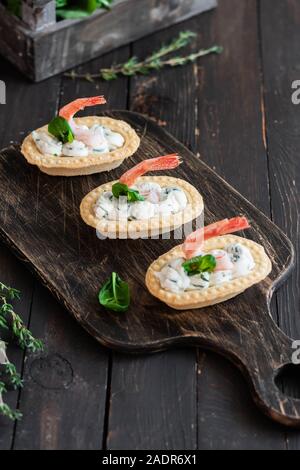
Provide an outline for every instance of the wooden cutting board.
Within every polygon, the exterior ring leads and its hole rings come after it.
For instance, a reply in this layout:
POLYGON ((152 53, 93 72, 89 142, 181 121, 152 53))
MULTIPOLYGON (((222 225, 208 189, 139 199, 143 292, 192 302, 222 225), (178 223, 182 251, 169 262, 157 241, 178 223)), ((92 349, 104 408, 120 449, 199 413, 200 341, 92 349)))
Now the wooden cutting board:
POLYGON ((141 146, 137 153, 121 167, 107 174, 68 178, 47 176, 34 167, 27 164, 16 147, 11 147, 0 152, 0 181, 2 193, 0 204, 0 234, 4 240, 30 267, 84 328, 103 345, 120 351, 133 352, 154 352, 172 347, 187 346, 199 346, 213 350, 227 357, 241 369, 249 383, 256 403, 273 419, 290 426, 300 426, 300 401, 286 396, 276 387, 275 380, 282 368, 290 367, 293 352, 291 340, 281 332, 271 318, 269 305, 273 292, 289 273, 294 261, 294 252, 290 241, 273 223, 181 144, 151 121, 135 113, 116 111, 107 115, 126 120, 135 128, 141 137, 141 146), (202 194, 206 203, 205 218, 206 223, 241 214, 246 215, 251 221, 252 226, 246 236, 263 245, 273 263, 273 270, 267 279, 234 299, 212 307, 182 312, 174 311, 150 295, 145 287, 144 278, 147 269, 151 262, 177 244, 179 240, 99 240, 94 230, 84 224, 79 216, 79 207, 82 197, 102 183, 116 179, 127 169, 143 159, 177 151, 182 157, 184 164, 171 174, 185 179, 197 187, 202 194), (129 282, 132 295, 130 310, 125 314, 109 312, 100 306, 97 299, 98 291, 113 270, 129 282))

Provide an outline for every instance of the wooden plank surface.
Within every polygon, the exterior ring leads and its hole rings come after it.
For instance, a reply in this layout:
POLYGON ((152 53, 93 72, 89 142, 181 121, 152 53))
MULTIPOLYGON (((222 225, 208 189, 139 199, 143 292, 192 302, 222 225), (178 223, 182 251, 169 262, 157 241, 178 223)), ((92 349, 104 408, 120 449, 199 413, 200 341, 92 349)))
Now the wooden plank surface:
MULTIPOLYGON (((44 289, 38 289, 33 306, 31 322, 34 333, 46 339, 46 352, 42 357, 42 362, 38 363, 35 358, 28 358, 25 372, 29 385, 21 394, 20 404, 25 410, 38 409, 37 414, 26 414, 17 428, 14 444, 15 449, 33 448, 40 449, 97 449, 102 448, 105 435, 106 392, 109 386, 110 366, 110 352, 101 348, 86 334, 80 331, 63 308, 56 303, 44 289), (56 387, 57 375, 60 375, 60 384, 56 387), (40 315, 42 304, 47 306, 40 315), (42 368, 42 372, 37 372, 38 365, 42 368), (45 377, 45 369, 50 378, 45 377), (68 378, 71 373, 72 381, 68 378)), ((72 100, 76 96, 88 96, 103 92, 112 106, 126 108, 127 96, 127 79, 122 80, 112 85, 101 85, 101 90, 88 82, 74 82, 63 78, 56 105, 59 106, 72 100)), ((113 61, 122 61, 128 58, 129 48, 122 49, 86 66, 82 66, 79 70, 97 70, 108 65, 113 61)))
MULTIPOLYGON (((0 124, 1 128, 6 130, 0 134, 0 143, 2 148, 16 142, 20 142, 29 131, 38 123, 46 122, 55 111, 56 107, 57 97, 59 94, 60 78, 56 78, 47 83, 40 84, 34 87, 29 85, 14 68, 3 60, 1 60, 1 79, 6 83, 7 89, 7 104, 0 107, 0 124), (38 96, 44 96, 44 106, 35 98, 38 96)), ((18 311, 24 319, 26 323, 29 323, 31 312, 31 306, 33 297, 35 281, 23 265, 12 256, 12 255, 5 247, 1 246, 0 255, 0 279, 19 289, 22 293, 22 298, 21 302, 17 304, 18 311)), ((6 449, 10 448, 13 442, 14 424, 0 417, 0 449, 6 449)), ((19 371, 22 371, 24 359, 24 353, 16 347, 11 347, 8 352, 10 360, 15 363, 19 371)), ((18 402, 18 393, 13 393, 7 394, 8 402, 12 407, 16 407, 18 402)))
MULTIPOLYGON (((142 138, 140 147, 132 159, 136 163, 144 155, 153 156, 175 152, 181 155, 184 164, 177 168, 176 176, 190 182, 194 186, 199 187, 198 179, 201 174, 201 192, 206 204, 205 219, 208 223, 238 214, 244 214, 251 222, 251 230, 247 230, 247 237, 263 246, 272 263, 272 271, 264 280, 230 301, 205 308, 201 313, 192 309, 181 312, 175 312, 151 296, 145 287, 145 273, 152 262, 174 246, 174 240, 99 240, 81 220, 79 210, 79 203, 89 190, 99 182, 99 175, 91 175, 85 178, 53 178, 40 173, 38 169, 28 165, 18 150, 9 149, 0 153, 0 179, 2 188, 6 195, 0 206, 1 236, 15 252, 28 262, 29 266, 86 330, 103 345, 122 352, 154 352, 178 346, 192 346, 199 345, 220 353, 232 361, 244 374, 250 385, 253 397, 262 410, 275 420, 290 426, 300 426, 300 401, 289 398, 275 386, 274 379, 280 368, 291 364, 291 340, 278 330, 269 313, 269 302, 276 287, 288 276, 293 264, 293 248, 286 236, 259 211, 181 144, 155 124, 141 115, 122 111, 109 111, 108 115, 125 121, 131 125, 142 138), (127 312, 117 316, 113 313, 100 307, 97 298, 100 286, 107 281, 107 273, 113 269, 129 282, 131 292, 131 305, 127 312), (18 196, 16 200, 14 187, 18 187, 18 196), (35 219, 30 219, 33 211, 35 219), (62 239, 65 246, 61 250, 62 239)), ((102 183, 117 177, 117 171, 102 175, 102 183)), ((126 161, 124 168, 129 169, 133 163, 126 161)))
MULTIPOLYGON (((263 126, 259 129, 256 120, 260 113, 261 103, 257 103, 257 98, 253 97, 253 103, 244 107, 242 102, 246 98, 247 104, 249 99, 247 91, 250 85, 252 98, 258 78, 256 72, 252 75, 251 65, 255 65, 252 56, 254 49, 254 33, 250 32, 252 40, 247 43, 249 32, 245 36, 232 22, 232 15, 225 21, 228 9, 228 0, 221 0, 222 17, 217 9, 217 20, 208 18, 210 14, 204 16, 199 22, 202 46, 202 34, 215 42, 218 36, 226 48, 227 38, 231 46, 226 54, 229 65, 227 69, 223 58, 216 62, 216 69, 210 64, 211 58, 206 59, 203 68, 199 67, 189 73, 188 79, 182 80, 180 91, 176 91, 175 73, 167 75, 169 83, 162 78, 163 74, 140 79, 146 85, 140 99, 133 83, 134 97, 130 104, 138 111, 142 111, 143 97, 146 98, 145 111, 158 120, 165 121, 168 116, 167 128, 191 148, 200 153, 202 158, 214 167, 268 215, 270 213, 268 207, 270 200, 265 197, 267 185, 266 174, 258 162, 265 161, 266 153, 261 152, 261 143, 264 139, 263 126), (244 66, 252 76, 251 84, 244 76, 240 87, 238 79, 228 92, 225 86, 223 92, 219 94, 220 105, 215 103, 215 93, 223 83, 216 74, 219 69, 225 74, 227 86, 231 84, 236 72, 239 77, 241 73, 239 66, 239 60, 244 60, 244 66), (199 105, 186 114, 180 125, 173 118, 172 112, 181 119, 181 115, 177 111, 176 105, 179 100, 179 109, 184 108, 184 103, 190 103, 195 95, 199 105), (236 125, 242 131, 239 136, 233 134, 230 143, 226 139, 226 132, 222 130, 226 125, 227 130, 236 125), (224 144, 231 156, 232 146, 234 151, 232 157, 236 160, 234 172, 232 167, 223 156, 224 144), (262 171, 260 184, 253 188, 255 169, 262 171), (238 101, 235 97, 235 86, 237 86, 241 104, 238 109, 238 101), (249 149, 245 133, 250 133, 252 139, 249 149), (229 113, 228 109, 233 98, 235 112, 229 113), (241 162, 239 158, 241 150, 248 155, 241 162), (245 178, 250 168, 250 185, 245 178), (203 123, 194 130, 194 123, 198 121, 203 123), (232 51, 237 55, 236 62, 230 67, 234 58, 232 51), (177 98, 172 101, 168 99, 169 94, 177 98), (245 125, 239 124, 239 117, 245 121, 245 125), (154 94, 154 99, 147 99, 149 94, 154 94), (254 164, 250 159, 253 154, 255 158, 254 164), (201 90, 204 83, 205 93, 201 90), (215 85, 210 86, 210 79, 215 85), (248 165, 246 172, 243 165, 248 165), (248 63, 249 50, 251 58, 248 63), (150 92, 154 85, 154 93, 150 92), (219 130, 215 136, 215 128, 219 130)), ((198 376, 198 431, 200 448, 286 448, 285 431, 276 427, 269 421, 256 412, 250 400, 245 384, 232 366, 218 356, 199 352, 198 376)), ((139 387, 143 382, 143 374, 159 380, 157 371, 164 362, 163 373, 168 372, 168 364, 172 364, 181 370, 181 362, 186 365, 188 373, 188 383, 193 384, 193 374, 191 370, 194 363, 194 357, 181 359, 180 351, 174 351, 177 360, 168 357, 174 352, 161 354, 162 361, 151 361, 155 358, 138 358, 138 364, 125 357, 119 357, 119 370, 123 375, 119 378, 115 371, 114 386, 123 393, 127 406, 125 417, 133 419, 131 428, 130 422, 125 423, 131 436, 125 438, 122 432, 114 436, 118 418, 116 407, 122 404, 114 395, 114 388, 109 389, 108 405, 112 396, 111 423, 108 444, 115 448, 122 448, 129 443, 135 449, 147 442, 149 448, 157 443, 151 433, 149 438, 148 428, 154 429, 154 419, 160 419, 159 435, 162 448, 175 445, 184 437, 184 445, 194 445, 194 434, 189 431, 187 421, 183 415, 184 424, 176 436, 172 439, 173 434, 178 427, 178 415, 168 414, 174 403, 178 404, 184 392, 185 400, 192 400, 191 410, 195 402, 193 385, 191 394, 184 389, 180 378, 171 383, 176 388, 174 395, 166 380, 162 389, 162 378, 154 388, 155 396, 160 397, 164 394, 164 399, 168 421, 157 417, 159 410, 149 410, 150 399, 146 388, 139 387), (128 371, 131 383, 136 384, 135 393, 129 398, 130 390, 121 386, 128 371), (135 414, 138 409, 139 419, 135 418, 135 414), (138 423, 138 430, 133 429, 138 423), (124 437, 126 444, 121 443, 124 437)), ((286 162, 285 146, 293 145, 293 149, 297 154, 297 107, 289 108, 285 106, 288 101, 285 70, 298 80, 297 70, 294 66, 298 52, 290 45, 298 42, 298 22, 299 6, 296 1, 276 2, 276 8, 272 10, 271 1, 263 0, 264 12, 261 29, 266 32, 263 37, 264 47, 268 54, 263 73, 269 75, 268 98, 265 111, 268 117, 268 108, 271 118, 267 124, 276 130, 270 142, 274 141, 272 153, 275 163, 270 182, 275 181, 272 199, 277 194, 278 180, 277 166, 280 156, 286 162), (272 24, 280 24, 278 38, 276 27, 271 30, 272 24), (286 61, 281 70, 280 65, 282 60, 286 61), (280 126, 283 116, 286 124, 280 126), (281 138, 279 147, 277 138, 279 134, 281 138), (278 81, 278 70, 282 71, 278 81), (276 116, 280 112, 281 120, 276 116), (272 22, 268 19, 271 14, 272 22), (293 131, 289 131, 291 124, 293 131)), ((31 294, 26 288, 32 281, 30 275, 26 274, 23 267, 2 247, 1 254, 1 267, 2 279, 8 279, 23 290, 24 306, 20 307, 23 314, 29 309, 31 294)), ((298 275, 298 270, 286 288, 281 289, 282 305, 279 310, 280 315, 292 325, 295 321, 299 299, 296 294, 295 281, 298 275)), ((0 118, 5 126, 5 131, 0 136, 5 146, 11 140, 21 140, 22 136, 18 137, 14 127, 17 123, 20 130, 28 124, 28 113, 23 112, 23 105, 22 111, 18 113, 18 121, 15 117, 16 111, 11 114, 11 124, 7 123, 8 113, 4 112, 5 108, 0 108, 0 118)), ((14 95, 10 94, 10 105, 18 109, 24 95, 32 87, 12 72, 8 66, 1 66, 1 78, 11 83, 14 88, 14 95), (19 98, 14 101, 16 90, 20 93, 19 98), (8 73, 3 77, 4 69, 8 73)), ((257 33, 257 25, 253 24, 253 19, 256 1, 247 2, 243 0, 237 5, 238 17, 248 32, 247 22, 249 17, 251 25, 257 33)), ((3 422, 0 429, 0 447, 7 448, 11 443, 11 435, 9 431, 9 423, 3 422)), ((291 231, 297 225, 289 223, 283 214, 276 219, 277 223, 285 227, 296 242, 298 235, 291 231)), ((290 197, 295 200, 295 187, 290 177, 291 184, 281 181, 285 194, 284 199, 288 201, 290 197)), ((29 432, 25 440, 24 436, 18 441, 18 428, 16 438, 20 447, 31 448, 31 439, 35 444, 38 440, 29 432)), ((47 295, 42 294, 42 301, 33 300, 38 307, 38 315, 46 318, 47 313, 43 307, 47 300, 47 295)), ((287 441, 290 448, 299 448, 299 433, 291 433, 287 441)), ((72 435, 68 440, 68 444, 72 446, 81 445, 83 449, 86 444, 84 439, 80 442, 72 435)), ((182 25, 183 29, 197 28, 198 18, 182 25)), ((80 432, 73 414, 67 424, 73 427, 74 432, 80 432)), ((276 199, 276 203, 272 200, 273 212, 281 213, 281 202, 276 199)), ((290 219, 297 217, 296 203, 288 208, 294 212, 290 219)), ((74 324, 71 320, 63 320, 65 311, 60 313, 62 324, 74 324)), ((288 175, 295 174, 298 168, 294 161, 288 175)), ((53 350, 59 350, 63 341, 59 339, 53 346, 53 350)), ((179 407, 185 414, 189 412, 188 404, 179 407)), ((37 87, 31 90, 31 99, 36 99, 37 87)), ((153 37, 159 44, 161 32, 153 37)), ((72 336, 74 327, 70 326, 69 341, 72 336)), ((60 311, 56 302, 51 312, 55 310, 60 311)), ((298 336, 299 326, 292 327, 298 336)), ((37 395, 41 391, 37 387, 33 394, 37 395)), ((79 337, 79 341, 86 335, 82 332, 79 337)), ((30 429, 30 418, 25 428, 30 429)), ((34 432, 40 428, 34 423, 34 432)), ((141 41, 145 48, 148 41, 141 41)), ((93 84, 87 90, 95 90, 93 84)), ((38 415, 33 421, 38 424, 38 415)), ((11 404, 15 397, 11 394, 11 404)), ((178 30, 171 28, 170 33, 178 30)), ((31 385, 29 376, 27 385, 31 385)), ((64 437, 60 445, 64 446, 64 437)), ((119 413, 124 412, 119 406, 119 413)), ((193 418, 192 425, 197 421, 193 418)), ((169 37, 167 33, 162 38, 169 37)), ((33 402, 27 402, 27 407, 33 402)), ((98 436, 103 434, 101 429, 98 436)), ((62 408, 57 415, 63 412, 62 408)))
MULTIPOLYGON (((197 26, 201 42, 215 41, 225 47, 224 53, 215 61, 208 60, 201 66, 195 67, 195 76, 198 86, 198 93, 194 93, 197 118, 195 129, 196 139, 196 150, 201 158, 267 215, 270 216, 270 201, 268 191, 268 166, 263 140, 261 105, 261 94, 258 34, 258 23, 254 1, 223 0, 214 14, 197 26)), ((198 437, 199 448, 233 449, 238 448, 285 448, 283 430, 267 420, 251 405, 245 383, 237 371, 221 357, 200 352, 198 368, 198 420, 199 424, 198 437), (232 430, 228 434, 228 427, 232 430)))
MULTIPOLYGON (((260 12, 264 86, 264 100, 266 116, 266 132, 270 171, 270 191, 272 202, 272 218, 291 238, 297 251, 297 257, 299 261, 299 203, 300 199, 299 178, 299 163, 300 141, 299 127, 300 117, 300 106, 293 104, 291 99, 293 80, 300 80, 300 69, 298 64, 300 33, 300 6, 298 0, 289 0, 285 2, 278 0, 263 0, 261 4, 260 12), (276 28, 270 26, 276 23, 276 28)), ((292 276, 277 294, 280 327, 288 334, 296 339, 300 339, 300 330, 299 307, 300 303, 299 290, 300 272, 298 261, 297 269, 293 272, 292 276)), ((300 449, 300 433, 287 433, 287 445, 289 449, 300 449)), ((299 376, 295 381, 285 383, 285 390, 294 396, 300 396, 299 376)))
MULTIPOLYGON (((130 356, 113 355, 112 379, 108 441, 108 449, 193 449, 197 448, 197 356, 196 351, 180 349, 179 351, 166 351, 150 357, 141 356, 137 358, 130 356), (120 425, 120 416, 122 416, 122 425, 120 425)), ((132 78, 130 87, 129 106, 132 111, 145 114, 183 141, 188 134, 193 138, 194 132, 194 116, 187 104, 187 97, 194 93, 193 82, 190 78, 191 74, 191 66, 178 70, 176 83, 172 81, 174 71, 168 69, 157 75, 132 78)), ((131 53, 142 58, 154 49, 158 49, 163 42, 167 43, 170 37, 176 37, 183 27, 179 25, 135 43, 131 53)), ((193 30, 198 18, 184 25, 193 30)), ((194 43, 195 48, 200 43, 194 43)))
MULTIPOLYGON (((134 78, 131 85, 131 110, 146 114, 169 131, 230 181, 267 214, 269 207, 267 165, 262 142, 260 106, 260 85, 255 79, 255 73, 259 71, 257 52, 257 31, 256 12, 249 3, 238 2, 234 5, 236 14, 235 25, 228 33, 228 25, 233 21, 228 2, 222 1, 215 12, 207 14, 188 22, 186 28, 196 31, 199 35, 192 48, 201 48, 216 42, 226 47, 223 57, 211 58, 176 71, 176 81, 172 70, 165 71, 156 76, 134 78), (244 123, 240 119, 243 90, 248 89, 253 99, 244 123), (232 76, 234 70, 238 70, 237 81, 243 80, 236 94, 236 82, 231 84, 229 78, 222 82, 218 96, 213 95, 220 87, 220 76, 232 76), (240 152, 249 153, 243 157, 243 164, 247 165, 245 173, 238 175, 235 167, 240 165, 240 152), (234 137, 235 125, 244 136, 242 143, 234 137), (226 104, 234 99, 234 112, 228 116, 226 104), (242 31, 246 18, 249 23, 246 35, 242 31), (231 166, 227 153, 238 161, 231 166), (250 174, 251 181, 245 185, 244 179, 246 174, 250 174), (247 47, 252 51, 251 58, 247 62, 247 47), (249 148, 249 139, 258 142, 249 148), (226 137, 226 132, 233 136, 230 142, 226 137), (237 34, 243 37, 243 41, 236 41, 237 34), (247 74, 243 74, 242 66, 246 66, 247 74), (256 171, 262 180, 257 182, 256 171), (256 127, 252 127, 252 120, 256 121, 256 127), (240 21, 240 30, 235 32, 240 21), (237 148, 232 150, 234 144, 237 148)), ((112 395, 109 444, 113 449, 123 445, 125 432, 115 432, 123 403, 129 403, 123 409, 127 426, 137 428, 137 433, 131 433, 125 441, 136 448, 153 447, 158 441, 160 448, 167 448, 179 438, 184 427, 186 448, 194 448, 194 439, 198 434, 198 447, 203 448, 217 448, 246 446, 254 448, 285 448, 283 430, 273 431, 274 425, 261 415, 251 403, 246 385, 237 371, 225 360, 219 356, 199 351, 197 364, 191 352, 185 351, 185 364, 181 359, 183 351, 161 353, 161 380, 156 377, 155 396, 160 397, 161 381, 165 383, 164 415, 162 415, 160 405, 151 408, 152 398, 145 391, 144 378, 153 375, 153 363, 158 361, 156 357, 148 358, 146 362, 128 358, 127 360, 139 393, 132 396, 131 389, 122 388, 120 393, 112 395), (169 427, 163 426, 162 421, 165 415, 171 416, 170 410, 175 399, 182 404, 182 395, 186 397, 186 414, 180 417, 181 425, 174 423, 175 417, 170 417, 169 427), (178 380, 173 384, 169 364, 174 358, 177 369, 185 366, 190 373, 185 379, 188 386, 178 380), (241 403, 239 414, 234 412, 236 402, 241 403), (196 379, 199 387, 197 398, 194 393, 196 379), (191 407, 190 403, 197 407, 198 417, 191 407), (160 423, 158 436, 156 424, 157 419, 160 423), (228 425, 232 429, 228 435, 228 425), (164 381, 166 375, 170 380, 164 381), (171 358, 167 363, 166 356, 171 358), (189 410, 193 413, 192 419, 189 410)), ((166 41, 170 34, 175 35, 182 29, 181 25, 136 43, 133 52, 138 55, 148 52, 162 41, 166 41)), ((114 362, 112 390, 121 387, 120 375, 124 375, 126 360, 122 358, 120 366, 114 362)))

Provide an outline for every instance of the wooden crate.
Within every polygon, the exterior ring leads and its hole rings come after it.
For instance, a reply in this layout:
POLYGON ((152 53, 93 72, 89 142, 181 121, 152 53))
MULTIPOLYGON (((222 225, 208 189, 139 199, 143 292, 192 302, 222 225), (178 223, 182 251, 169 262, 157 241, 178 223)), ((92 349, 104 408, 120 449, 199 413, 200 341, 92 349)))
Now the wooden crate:
POLYGON ((10 61, 32 80, 40 81, 92 59, 102 54, 166 27, 213 8, 217 5, 217 0, 115 0, 110 11, 98 10, 89 17, 79 20, 65 20, 56 22, 55 7, 55 0, 22 0, 22 20, 7 12, 4 6, 0 4, 0 53, 10 61))

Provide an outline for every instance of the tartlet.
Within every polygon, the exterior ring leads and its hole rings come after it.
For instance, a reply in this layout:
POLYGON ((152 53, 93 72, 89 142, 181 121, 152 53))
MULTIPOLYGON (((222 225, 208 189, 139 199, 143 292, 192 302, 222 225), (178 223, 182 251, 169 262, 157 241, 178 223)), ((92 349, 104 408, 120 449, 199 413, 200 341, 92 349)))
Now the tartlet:
POLYGON ((97 218, 94 211, 95 204, 101 193, 107 191, 111 191, 113 186, 117 181, 110 182, 102 185, 95 189, 85 196, 80 205, 80 213, 82 218, 86 224, 96 229, 104 236, 110 238, 128 238, 132 236, 136 233, 138 237, 141 237, 165 233, 175 229, 201 215, 204 207, 203 200, 197 189, 187 182, 177 178, 166 176, 152 176, 154 177, 145 176, 137 179, 137 183, 146 182, 157 183, 163 186, 170 185, 180 187, 185 191, 189 204, 188 208, 183 213, 179 213, 172 215, 168 218, 155 218, 151 219, 151 228, 148 221, 109 221, 97 218))
MULTIPOLYGON (((105 117, 92 116, 73 119, 73 115, 66 114, 61 112, 72 105, 72 103, 61 110, 58 119, 64 119, 64 114, 69 118, 64 120, 76 129, 86 125, 90 129, 94 126, 102 127, 120 135, 124 142, 122 146, 111 151, 95 152, 90 148, 87 156, 72 156, 56 155, 44 153, 38 148, 33 137, 34 133, 43 134, 48 134, 49 125, 46 125, 38 129, 26 137, 21 147, 21 151, 23 155, 30 164, 35 165, 43 172, 49 175, 69 176, 86 175, 112 170, 122 164, 125 159, 133 155, 140 145, 140 139, 134 130, 130 125, 123 121, 105 117)), ((84 107, 105 102, 104 98, 98 101, 94 98, 76 100, 74 103, 80 103, 85 100, 85 103, 93 103, 81 105, 78 110, 84 107)), ((50 138, 56 138, 54 137, 49 134, 50 138)), ((78 141, 80 144, 80 137, 78 141)))
MULTIPOLYGON (((173 154, 148 160, 145 160, 127 172, 117 181, 113 181, 102 185, 95 189, 85 196, 81 203, 80 208, 81 217, 86 224, 96 229, 103 237, 114 238, 134 238, 149 237, 169 232, 193 220, 201 214, 204 206, 202 197, 194 186, 181 179, 168 176, 139 176, 149 171, 175 168, 181 163, 177 154, 173 154), (128 220, 127 218, 111 220, 108 214, 99 215, 97 211, 97 202, 106 196, 114 193, 114 187, 118 184, 127 188, 147 188, 151 191, 150 184, 153 190, 158 188, 162 191, 158 197, 157 204, 163 204, 166 200, 159 200, 162 193, 169 195, 171 191, 177 191, 181 196, 184 202, 181 210, 180 206, 175 213, 160 213, 154 203, 156 214, 145 219, 128 220)), ((135 201, 135 208, 142 208, 141 201, 135 201)), ((128 205, 127 210, 132 210, 132 206, 126 201, 128 205)))
POLYGON ((164 267, 173 260, 178 259, 185 258, 186 254, 184 250, 184 245, 177 246, 165 254, 161 256, 151 264, 147 271, 145 280, 147 288, 151 294, 172 308, 178 310, 185 310, 202 308, 220 303, 230 299, 240 294, 255 284, 259 283, 268 276, 272 268, 272 264, 263 247, 257 243, 239 236, 230 234, 230 235, 217 236, 204 241, 203 248, 204 254, 213 250, 222 250, 227 246, 231 244, 239 244, 249 250, 255 263, 255 270, 250 271, 248 275, 236 278, 226 282, 203 289, 185 290, 181 292, 170 292, 162 287, 158 275, 164 267))

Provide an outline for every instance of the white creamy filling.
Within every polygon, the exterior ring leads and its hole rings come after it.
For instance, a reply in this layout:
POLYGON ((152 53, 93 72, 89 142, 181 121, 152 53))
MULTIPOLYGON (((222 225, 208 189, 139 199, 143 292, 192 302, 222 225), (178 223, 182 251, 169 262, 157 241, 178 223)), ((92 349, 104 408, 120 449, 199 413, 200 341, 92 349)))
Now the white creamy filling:
POLYGON ((118 199, 113 196, 112 192, 108 191, 102 193, 96 203, 94 208, 95 214, 97 218, 104 218, 111 221, 124 220, 146 220, 158 216, 167 216, 178 213, 186 208, 188 201, 185 192, 179 188, 175 187, 162 187, 156 183, 142 183, 132 188, 138 191, 146 199, 143 201, 128 202, 126 195, 118 199))
POLYGON ((57 139, 46 131, 33 131, 32 133, 32 137, 39 151, 44 154, 48 154, 56 156, 60 156, 62 152, 62 143, 57 139))
POLYGON ((84 157, 88 156, 89 152, 89 150, 87 146, 82 142, 77 140, 75 140, 71 143, 67 143, 63 145, 62 150, 62 154, 66 156, 75 157, 84 157))
POLYGON ((204 289, 227 282, 237 278, 247 276, 255 267, 255 263, 250 250, 246 247, 239 243, 235 243, 227 246, 222 250, 213 250, 201 255, 210 254, 215 255, 217 262, 216 270, 211 273, 206 272, 190 276, 186 272, 182 266, 185 260, 182 258, 173 260, 164 266, 160 272, 155 273, 160 282, 162 288, 171 292, 178 293, 189 290, 199 290, 204 289))
POLYGON ((33 139, 38 149, 42 153, 56 156, 79 157, 85 157, 92 153, 97 153, 101 154, 110 152, 122 147, 124 144, 124 138, 121 134, 117 133, 106 127, 98 125, 95 125, 90 128, 86 126, 76 126, 75 139, 72 143, 67 143, 63 145, 61 142, 45 130, 37 131, 33 131, 32 134, 33 139))

